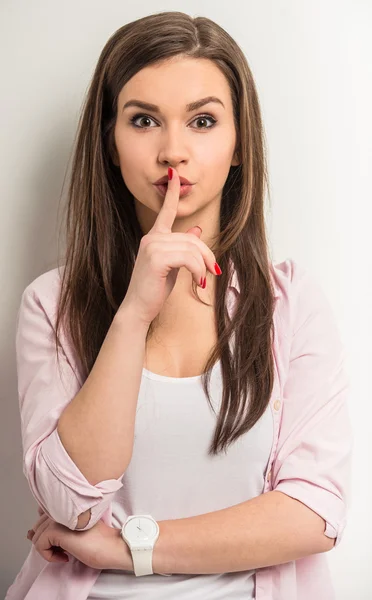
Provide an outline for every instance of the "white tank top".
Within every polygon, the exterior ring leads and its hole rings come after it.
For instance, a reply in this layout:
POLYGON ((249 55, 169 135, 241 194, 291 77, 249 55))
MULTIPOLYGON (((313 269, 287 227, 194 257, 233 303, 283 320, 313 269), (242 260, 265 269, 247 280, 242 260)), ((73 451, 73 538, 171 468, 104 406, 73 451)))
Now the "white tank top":
MULTIPOLYGON (((273 441, 273 425, 270 404, 255 426, 231 445, 226 453, 209 457, 208 452, 222 398, 222 378, 219 360, 213 367, 210 381, 211 399, 217 415, 211 410, 201 384, 201 376, 173 378, 153 373, 144 368, 139 392, 132 459, 123 478, 123 487, 117 491, 112 504, 113 526, 120 529, 128 516, 136 514, 150 514, 156 521, 185 518, 223 509, 260 495, 264 488, 264 477, 273 441)), ((120 599, 163 600, 225 600, 242 599, 251 600, 255 599, 255 570, 218 574, 173 574, 170 578, 158 574, 136 577, 132 571, 102 570, 90 592, 88 600, 120 599)))

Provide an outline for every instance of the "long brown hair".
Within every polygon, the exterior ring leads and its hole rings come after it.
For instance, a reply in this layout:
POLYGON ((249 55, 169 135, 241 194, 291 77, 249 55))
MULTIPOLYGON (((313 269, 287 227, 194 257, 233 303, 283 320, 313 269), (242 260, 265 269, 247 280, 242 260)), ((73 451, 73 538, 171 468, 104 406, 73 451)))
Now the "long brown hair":
MULTIPOLYGON (((86 96, 77 130, 67 202, 66 239, 66 254, 57 313, 55 340, 58 355, 58 331, 63 321, 84 375, 88 376, 114 317, 127 292, 142 234, 134 208, 133 197, 124 183, 120 169, 113 164, 114 138, 118 95, 128 80, 144 67, 178 56, 210 59, 219 67, 228 81, 232 96, 239 165, 231 167, 222 192, 220 215, 220 233, 211 249, 222 269, 222 275, 216 279, 215 314, 218 342, 212 350, 203 372, 202 385, 213 411, 209 391, 210 370, 219 358, 223 380, 223 397, 209 454, 217 455, 253 426, 266 410, 273 388, 274 364, 272 351, 275 296, 270 272, 272 268, 265 230, 264 203, 265 183, 269 193, 263 130, 258 97, 252 74, 242 50, 224 29, 210 19, 203 17, 193 18, 181 12, 161 12, 141 18, 118 29, 108 40, 101 53, 86 96), (235 268, 240 287, 235 311, 231 320, 226 307, 226 293, 231 277, 230 258, 235 268), (234 352, 229 346, 234 335, 234 352)), ((193 281, 193 291, 197 296, 197 287, 193 281)))

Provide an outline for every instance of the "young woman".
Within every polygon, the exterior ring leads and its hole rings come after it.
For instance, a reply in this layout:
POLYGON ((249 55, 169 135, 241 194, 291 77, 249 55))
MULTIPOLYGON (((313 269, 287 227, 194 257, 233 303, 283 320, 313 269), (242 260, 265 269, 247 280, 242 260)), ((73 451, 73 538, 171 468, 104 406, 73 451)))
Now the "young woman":
POLYGON ((68 198, 66 264, 40 275, 23 292, 17 325, 17 362, 25 475, 39 507, 39 519, 29 532, 32 548, 5 600, 76 600, 114 598, 190 599, 241 598, 264 600, 329 600, 334 597, 325 553, 341 541, 347 516, 352 440, 347 404, 349 384, 344 365, 344 351, 330 305, 317 282, 291 258, 275 265, 270 261, 264 220, 264 198, 267 176, 263 129, 256 87, 244 54, 228 33, 210 19, 165 11, 122 26, 107 42, 98 61, 80 120, 68 198))

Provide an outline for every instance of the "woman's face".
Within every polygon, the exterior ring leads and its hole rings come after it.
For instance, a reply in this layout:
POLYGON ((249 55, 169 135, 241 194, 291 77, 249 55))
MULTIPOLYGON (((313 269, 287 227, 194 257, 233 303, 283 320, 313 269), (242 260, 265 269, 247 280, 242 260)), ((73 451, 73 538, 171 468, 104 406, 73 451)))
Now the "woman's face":
POLYGON ((144 234, 151 228, 162 205, 164 198, 153 184, 161 177, 168 174, 168 166, 176 168, 180 176, 186 177, 193 185, 192 192, 180 200, 173 229, 182 231, 198 223, 203 228, 212 222, 216 227, 219 222, 219 213, 222 191, 231 166, 240 164, 234 155, 236 136, 233 118, 233 110, 229 87, 224 75, 212 61, 204 59, 177 58, 144 68, 128 81, 119 93, 115 131, 115 144, 117 153, 113 158, 115 164, 120 167, 124 182, 134 198, 137 216, 144 234), (209 96, 217 97, 222 103, 210 102, 188 112, 187 105, 209 96), (126 103, 135 100, 156 105, 158 110, 133 106, 124 107, 126 103))

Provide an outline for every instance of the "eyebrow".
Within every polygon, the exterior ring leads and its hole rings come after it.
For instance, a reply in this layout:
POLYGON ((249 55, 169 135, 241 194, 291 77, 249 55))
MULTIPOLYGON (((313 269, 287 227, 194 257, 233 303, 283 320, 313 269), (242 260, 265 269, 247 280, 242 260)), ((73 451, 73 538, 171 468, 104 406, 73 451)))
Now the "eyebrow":
MULTIPOLYGON (((218 98, 214 96, 208 96, 208 97, 195 101, 186 105, 186 111, 189 112, 196 110, 209 103, 218 103, 225 107, 222 101, 218 98)), ((126 102, 123 107, 122 111, 129 107, 136 107, 157 113, 161 113, 160 108, 156 105, 138 100, 133 99, 126 102)))

